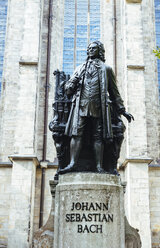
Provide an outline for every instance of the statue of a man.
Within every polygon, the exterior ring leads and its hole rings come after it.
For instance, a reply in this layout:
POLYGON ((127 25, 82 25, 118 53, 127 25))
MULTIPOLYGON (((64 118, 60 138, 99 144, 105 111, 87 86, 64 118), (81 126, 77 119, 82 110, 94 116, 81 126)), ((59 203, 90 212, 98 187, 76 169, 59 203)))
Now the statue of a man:
POLYGON ((91 126, 91 132, 93 143, 93 149, 95 158, 96 166, 96 171, 100 173, 105 172, 102 165, 103 150, 105 142, 112 142, 113 138, 113 133, 112 128, 110 108, 110 103, 113 102, 115 107, 118 114, 126 117, 130 123, 133 118, 133 116, 125 111, 125 107, 124 106, 116 84, 116 80, 115 76, 111 67, 105 65, 105 59, 104 55, 105 51, 102 43, 98 41, 93 41, 95 42, 90 43, 87 50, 87 61, 76 69, 74 73, 67 83, 65 84, 65 88, 67 95, 73 96, 71 112, 66 126, 65 135, 71 136, 70 151, 70 155, 71 157, 69 165, 63 169, 60 169, 59 174, 62 174, 73 171, 76 167, 82 145, 82 141, 84 132, 87 126, 87 123, 90 122, 91 126))

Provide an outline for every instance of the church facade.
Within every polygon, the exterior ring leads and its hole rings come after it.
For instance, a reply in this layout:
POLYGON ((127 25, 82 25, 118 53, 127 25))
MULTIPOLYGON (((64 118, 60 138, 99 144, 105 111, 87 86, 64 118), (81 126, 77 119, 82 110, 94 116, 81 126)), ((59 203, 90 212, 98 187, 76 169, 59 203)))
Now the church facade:
POLYGON ((156 58, 153 51, 160 42, 160 4, 158 0, 33 0, 3 0, 0 4, 0 127, 0 247, 17 248, 32 247, 33 239, 38 229, 46 224, 51 208, 51 198, 49 180, 54 178, 57 167, 56 153, 51 133, 47 127, 53 116, 52 102, 54 102, 55 80, 53 73, 57 69, 71 75, 76 67, 85 61, 87 44, 98 39, 104 44, 105 50, 106 63, 112 67, 117 77, 117 84, 127 110, 136 118, 130 125, 124 120, 126 127, 125 137, 122 148, 118 166, 122 181, 126 182, 125 203, 125 213, 131 226, 138 229, 140 234, 143 248, 160 248, 160 131, 160 108, 159 104, 160 94, 160 63, 156 58))

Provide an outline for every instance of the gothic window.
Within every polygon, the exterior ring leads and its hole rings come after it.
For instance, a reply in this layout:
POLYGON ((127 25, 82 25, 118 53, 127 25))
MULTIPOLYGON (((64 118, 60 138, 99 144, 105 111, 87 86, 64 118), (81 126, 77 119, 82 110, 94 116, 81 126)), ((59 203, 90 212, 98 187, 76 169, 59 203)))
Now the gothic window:
POLYGON ((100 40, 100 0, 65 0, 64 24, 64 32, 63 55, 63 68, 64 72, 68 74, 72 74, 74 69, 79 65, 84 62, 87 56, 86 51, 88 43, 95 40, 100 40))
MULTIPOLYGON (((159 48, 160 46, 160 2, 159 0, 155 0, 155 16, 156 32, 156 43, 159 48)), ((158 76, 159 90, 159 94, 160 92, 160 59, 157 60, 158 72, 158 76)))
POLYGON ((1 0, 0 3, 0 94, 1 92, 1 86, 2 80, 3 64, 4 57, 5 41, 6 26, 7 14, 7 10, 8 0, 1 0))

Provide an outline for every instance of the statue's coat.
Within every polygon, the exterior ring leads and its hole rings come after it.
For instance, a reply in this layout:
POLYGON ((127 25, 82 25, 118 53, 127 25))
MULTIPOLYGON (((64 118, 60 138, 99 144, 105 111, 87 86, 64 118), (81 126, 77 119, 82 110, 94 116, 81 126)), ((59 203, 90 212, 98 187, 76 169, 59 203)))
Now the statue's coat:
MULTIPOLYGON (((103 140, 106 141, 113 138, 112 126, 111 125, 110 102, 114 102, 114 106, 115 106, 117 111, 119 114, 123 114, 125 110, 125 108, 123 104, 123 101, 120 95, 117 87, 116 80, 114 73, 111 67, 105 65, 105 63, 98 59, 95 59, 95 67, 97 68, 98 72, 99 83, 100 89, 100 97, 102 114, 103 132, 103 140)), ((76 69, 73 75, 67 83, 66 82, 65 88, 68 95, 73 95, 72 106, 70 113, 70 114, 66 127, 65 134, 69 136, 76 136, 77 134, 77 127, 79 115, 79 106, 81 94, 85 73, 86 62, 78 67, 76 69)))

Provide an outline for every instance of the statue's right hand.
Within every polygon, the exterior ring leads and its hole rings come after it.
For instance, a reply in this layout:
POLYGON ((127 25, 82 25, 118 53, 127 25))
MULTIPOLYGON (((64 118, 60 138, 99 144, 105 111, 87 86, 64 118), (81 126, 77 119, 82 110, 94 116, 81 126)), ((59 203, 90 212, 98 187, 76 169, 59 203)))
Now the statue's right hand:
POLYGON ((134 120, 133 114, 132 116, 130 113, 129 113, 125 111, 123 114, 123 116, 127 119, 129 123, 133 120, 134 120))

